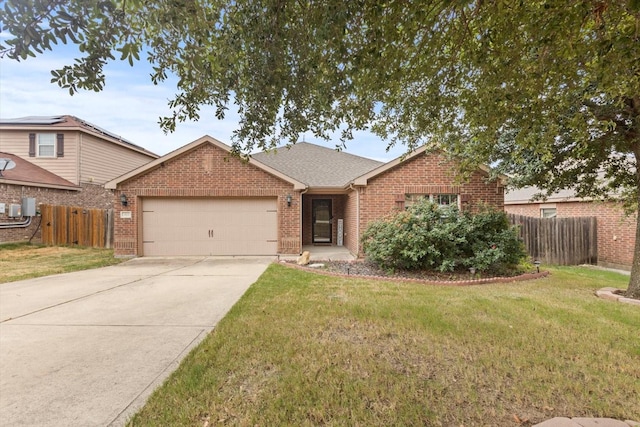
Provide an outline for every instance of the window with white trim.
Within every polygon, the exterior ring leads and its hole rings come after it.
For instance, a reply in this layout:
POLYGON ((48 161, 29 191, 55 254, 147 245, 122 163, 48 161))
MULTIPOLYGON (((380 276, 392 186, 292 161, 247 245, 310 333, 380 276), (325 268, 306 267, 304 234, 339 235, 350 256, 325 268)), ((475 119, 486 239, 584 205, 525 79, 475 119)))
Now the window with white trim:
POLYGON ((437 194, 430 197, 432 201, 440 206, 458 206, 458 194, 437 194))
POLYGON ((412 205, 424 199, 428 199, 441 207, 448 207, 453 206, 460 207, 460 198, 458 194, 405 194, 405 209, 409 208, 412 205))
POLYGON ((556 208, 541 208, 540 210, 541 218, 556 218, 557 214, 556 208))
POLYGON ((56 134, 50 133, 42 133, 37 135, 37 157, 56 157, 56 151, 55 147, 56 141, 56 134))

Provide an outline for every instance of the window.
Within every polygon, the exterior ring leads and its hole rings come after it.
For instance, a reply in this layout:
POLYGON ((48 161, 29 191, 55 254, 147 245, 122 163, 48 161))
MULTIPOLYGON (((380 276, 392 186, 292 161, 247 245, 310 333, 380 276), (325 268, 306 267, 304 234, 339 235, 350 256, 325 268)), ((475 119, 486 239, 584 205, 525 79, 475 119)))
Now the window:
POLYGON ((437 194, 439 195, 435 195, 431 196, 433 202, 441 206, 455 205, 456 207, 458 204, 458 195, 454 194, 437 194))
POLYGON ((555 218, 557 215, 556 208, 540 208, 541 218, 555 218))
POLYGON ((55 157, 55 134, 43 133, 45 134, 38 134, 37 143, 37 157, 55 157))
POLYGON ((43 134, 29 133, 29 157, 64 157, 64 134, 42 133, 43 134))
POLYGON ((430 200, 441 207, 445 207, 454 206, 459 207, 459 196, 456 194, 429 194, 431 195, 423 194, 405 194, 405 209, 409 208, 412 205, 426 198, 430 200))
POLYGON ((407 209, 414 204, 415 204, 419 202, 424 199, 429 197, 428 195, 416 194, 406 194, 405 197, 405 201, 404 205, 405 209, 407 209))

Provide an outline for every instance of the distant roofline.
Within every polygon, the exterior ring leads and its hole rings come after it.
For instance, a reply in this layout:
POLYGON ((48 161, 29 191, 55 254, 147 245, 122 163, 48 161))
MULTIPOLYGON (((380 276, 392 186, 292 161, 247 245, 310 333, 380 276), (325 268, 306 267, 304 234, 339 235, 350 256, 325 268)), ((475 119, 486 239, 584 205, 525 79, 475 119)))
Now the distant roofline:
POLYGON ((43 183, 31 181, 27 181, 7 179, 3 177, 0 177, 0 183, 10 185, 16 185, 42 188, 57 189, 75 191, 80 191, 82 187, 73 185, 74 186, 70 186, 55 184, 43 183))
POLYGON ((6 184, 46 188, 70 190, 76 191, 80 190, 80 187, 54 173, 19 156, 8 152, 0 152, 0 158, 7 158, 13 161, 21 168, 24 166, 29 169, 27 176, 16 176, 13 169, 6 170, 0 178, 0 183, 6 184), (33 180, 34 172, 44 179, 40 181, 33 180))
POLYGON ((66 130, 81 130, 85 132, 96 136, 105 137, 117 143, 152 157, 158 158, 158 155, 122 137, 104 129, 87 121, 71 115, 57 115, 53 116, 27 116, 18 118, 0 119, 0 130, 6 126, 13 128, 26 129, 37 129, 40 127, 47 129, 56 124, 55 129, 66 130), (57 125, 65 122, 67 118, 78 123, 72 123, 65 125, 57 125))

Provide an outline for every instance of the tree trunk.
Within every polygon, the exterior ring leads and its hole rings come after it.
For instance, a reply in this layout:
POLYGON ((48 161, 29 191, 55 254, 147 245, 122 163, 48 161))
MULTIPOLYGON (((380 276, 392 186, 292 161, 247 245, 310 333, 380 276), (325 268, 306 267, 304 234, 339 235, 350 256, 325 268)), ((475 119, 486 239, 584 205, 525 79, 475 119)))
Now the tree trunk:
POLYGON ((639 197, 638 206, 639 210, 637 211, 636 228, 636 236, 633 261, 630 279, 628 288, 626 292, 626 296, 630 298, 640 299, 640 221, 638 221, 640 214, 640 199, 639 197))
POLYGON ((633 261, 630 279, 628 288, 626 292, 627 297, 636 299, 640 299, 640 220, 640 151, 640 146, 637 142, 631 145, 636 161, 636 183, 637 191, 636 196, 637 200, 636 219, 636 235, 633 261))

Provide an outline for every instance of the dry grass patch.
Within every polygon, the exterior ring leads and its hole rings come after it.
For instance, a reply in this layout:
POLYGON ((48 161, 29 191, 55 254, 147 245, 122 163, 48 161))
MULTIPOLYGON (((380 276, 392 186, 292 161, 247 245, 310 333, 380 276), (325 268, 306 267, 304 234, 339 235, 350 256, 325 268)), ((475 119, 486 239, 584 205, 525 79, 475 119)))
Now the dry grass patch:
POLYGON ((133 419, 130 425, 252 425, 363 425, 503 426, 528 425, 555 416, 598 416, 640 420, 640 365, 640 342, 639 338, 640 312, 637 307, 598 299, 592 293, 601 286, 625 287, 625 276, 580 268, 554 269, 551 277, 531 282, 455 288, 321 276, 273 265, 250 289, 213 332, 184 362, 133 419))
POLYGON ((32 244, 20 243, 18 244, 6 244, 0 245, 0 283, 9 282, 31 278, 101 267, 116 264, 122 261, 113 257, 113 250, 92 248, 59 246, 47 246, 32 244))

